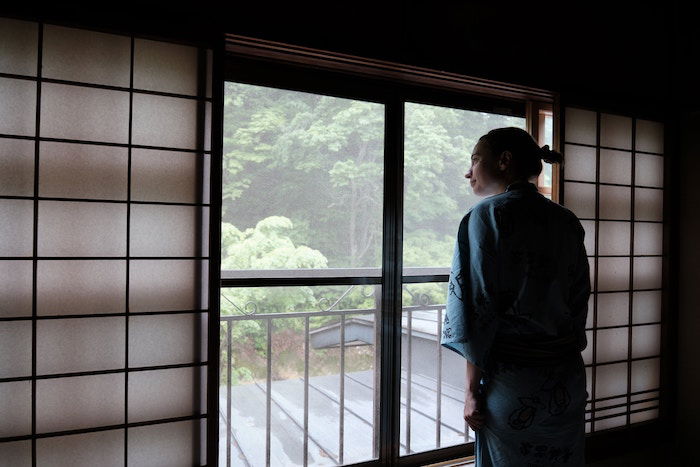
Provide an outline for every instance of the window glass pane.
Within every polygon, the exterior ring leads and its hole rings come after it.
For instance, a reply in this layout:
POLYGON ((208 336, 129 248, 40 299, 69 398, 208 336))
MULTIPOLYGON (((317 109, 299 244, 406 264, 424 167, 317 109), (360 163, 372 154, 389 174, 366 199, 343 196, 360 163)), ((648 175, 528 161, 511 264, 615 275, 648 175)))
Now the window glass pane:
POLYGON ((32 451, 31 440, 26 441, 21 441, 4 443, 0 443, 0 459, 12 459, 12 467, 32 467, 32 451))
POLYGON ((212 114, 211 111, 211 102, 204 102, 204 133, 203 150, 207 151, 211 150, 211 126, 212 128, 211 119, 212 114))
POLYGON ((623 149, 631 149, 632 137, 631 139, 632 127, 632 118, 618 115, 601 113, 600 144, 602 146, 623 149))
POLYGON ((565 153, 564 158, 564 175, 567 180, 596 181, 596 149, 589 147, 570 144, 566 144, 564 149, 565 153))
POLYGON ((627 359, 628 349, 628 328, 624 327, 622 328, 606 329, 597 331, 597 337, 596 360, 597 363, 614 361, 627 359))
POLYGON ((632 384, 631 391, 634 392, 656 389, 659 387, 660 366, 660 358, 651 358, 632 362, 632 370, 631 368, 632 384))
POLYGON ((150 371, 139 371, 130 373, 128 383, 128 423, 177 417, 182 417, 206 413, 206 397, 204 393, 206 386, 206 367, 194 367, 192 368, 178 368, 150 371))
POLYGON ((630 235, 630 222, 611 222, 601 221, 599 224, 599 249, 598 253, 601 255, 629 255, 631 242, 630 235))
MULTIPOLYGON (((0 383, 0 421, 0 437, 19 436, 30 434, 32 430, 31 426, 32 406, 31 400, 32 390, 30 381, 12 381, 0 383)), ((0 459, 4 458, 0 454, 0 459)))
POLYGON ((206 340, 201 331, 206 329, 206 313, 184 313, 182 314, 166 314, 129 317, 129 367, 140 367, 162 365, 192 363, 206 361, 206 340))
MULTIPOLYGON (((37 48, 38 34, 38 24, 34 22, 23 21, 7 18, 0 18, 0 72, 36 76, 38 46, 37 48)), ((4 457, 0 454, 0 458, 4 457)))
POLYGON ((662 257, 634 257, 634 289, 644 289, 661 288, 662 284, 662 257))
POLYGON ((466 176, 471 164, 471 156, 478 139, 492 129, 509 126, 526 129, 525 118, 413 103, 407 102, 405 106, 404 179, 403 261, 405 267, 432 266, 449 267, 459 223, 468 210, 482 198, 474 194, 466 176))
POLYGON ((100 318, 54 319, 38 320, 37 325, 37 374, 55 374, 75 372, 117 369, 124 367, 125 349, 125 317, 102 317, 100 318))
POLYGON ((595 398, 601 398, 622 395, 626 394, 627 390, 627 363, 616 363, 618 364, 603 365, 596 367, 596 391, 595 398))
POLYGON ((585 232, 584 240, 584 244, 587 255, 593 255, 595 251, 595 221, 587 221, 583 220, 585 221, 580 221, 583 228, 585 232))
POLYGON ((36 112, 36 92, 37 86, 36 82, 28 80, 23 80, 0 77, 0 133, 27 136, 35 136, 36 112))
POLYGON ((131 206, 130 237, 130 255, 135 256, 162 256, 185 257, 201 256, 203 252, 208 253, 208 225, 209 209, 205 207, 136 204, 131 206))
POLYGON ((663 221, 663 190, 655 189, 635 188, 635 220, 658 221, 663 221))
MULTIPOLYGON (((586 367, 586 384, 587 388, 588 400, 591 400, 592 396, 592 367, 586 367)), ((588 345, 590 346, 593 344, 589 343, 588 345)))
POLYGON ((57 79, 117 86, 128 87, 130 78, 130 38, 126 36, 110 34, 100 32, 49 25, 45 25, 43 34, 42 65, 42 76, 57 79))
POLYGON ((596 197, 594 184, 579 183, 571 182, 564 182, 564 205, 580 218, 595 218, 595 201, 596 197))
POLYGON ((130 260, 130 279, 129 284, 130 290, 129 301, 130 311, 134 312, 163 311, 180 311, 200 309, 206 307, 201 284, 206 282, 206 278, 200 273, 206 270, 208 261, 188 260, 130 260))
POLYGON ((196 47, 143 39, 135 39, 134 48, 134 88, 140 89, 182 94, 197 95, 197 79, 198 67, 196 47))
POLYGON ((596 112, 577 108, 567 107, 565 110, 565 132, 564 136, 566 142, 571 142, 588 144, 592 145, 596 145, 596 112))
POLYGON ((663 166, 663 157, 646 154, 640 154, 636 154, 635 167, 635 184, 638 185, 659 187, 663 186, 664 169, 663 166))
MULTIPOLYGON (((626 425, 626 415, 622 415, 620 416, 607 418, 595 421, 595 430, 598 431, 614 428, 626 425)), ((609 414, 604 411, 603 413, 596 411, 596 417, 601 416, 605 416, 609 414)), ((614 411, 616 413, 624 413, 624 408, 619 408, 614 411)))
POLYGON ((34 176, 35 142, 30 140, 25 140, 5 138, 0 138, 0 195, 23 196, 32 196, 34 189, 34 176))
POLYGON ((589 364, 593 363, 593 331, 585 331, 587 342, 587 346, 582 352, 582 357, 585 364, 589 364))
POLYGON ((126 262, 110 260, 105 261, 95 260, 68 260, 58 261, 38 261, 37 272, 37 311, 38 315, 121 313, 125 312, 126 282, 126 262), (79 289, 79 294, 75 293, 79 289))
POLYGON ((596 283, 595 278, 595 273, 596 267, 595 262, 595 258, 591 256, 588 257, 589 267, 589 276, 591 287, 593 291, 596 291, 598 286, 596 283))
POLYGON ((67 143, 41 142, 40 150, 39 196, 49 197, 124 200, 126 200, 127 191, 128 149, 124 148, 108 146, 71 144, 67 143))
POLYGON ((126 252, 126 204, 82 202, 39 201, 38 248, 39 256, 124 256, 126 252))
POLYGON ((74 429, 104 426, 124 423, 124 400, 125 382, 123 373, 60 378, 42 379, 36 382, 36 398, 37 432, 41 433, 74 429))
MULTIPOLYGON (((631 401, 633 402, 637 401, 641 401, 645 399, 654 398, 658 398, 659 396, 659 391, 646 391, 640 394, 634 394, 630 396, 631 401)), ((632 372, 634 373, 635 369, 633 364, 632 372)), ((635 389, 632 389, 633 392, 635 392, 635 389)))
POLYGON ((600 205, 599 207, 601 219, 629 219, 631 214, 631 189, 627 187, 608 186, 602 185, 599 187, 600 193, 600 205))
MULTIPOLYGON (((588 304, 588 310, 586 320, 586 328, 592 328, 593 326, 593 319, 594 315, 593 308, 594 304, 593 303, 595 297, 595 293, 591 293, 589 297, 588 304)), ((591 345, 591 341, 587 341, 589 342, 589 348, 591 345)), ((597 295, 600 296, 600 294, 597 295)))
POLYGON ((440 345, 448 286, 446 282, 441 283, 403 284, 403 300, 401 354, 401 429, 400 437, 402 445, 400 454, 419 452, 474 441, 474 433, 467 430, 463 416, 464 389, 466 385, 464 359, 457 353, 440 345))
POLYGON ((91 467, 95 466, 106 467, 120 467, 124 465, 124 430, 110 430, 97 432, 66 436, 42 438, 38 439, 36 444, 37 456, 37 466, 56 467, 91 467))
POLYGON ((31 256, 33 251, 33 200, 0 199, 0 256, 31 256))
POLYGON ((0 302, 2 305, 0 308, 0 317, 19 316, 24 316, 31 315, 32 311, 32 270, 33 266, 31 261, 0 261, 0 302))
POLYGON ((629 316, 629 293, 603 293, 598 295, 597 326, 612 326, 628 324, 629 316))
POLYGON ((197 119, 197 100, 137 93, 133 94, 133 113, 132 140, 134 144, 152 146, 186 149, 196 149, 198 132, 197 119))
POLYGON ((308 461, 310 465, 325 465, 330 461, 341 464, 358 462, 378 457, 373 440, 378 440, 378 422, 374 413, 379 408, 378 361, 378 346, 381 288, 373 285, 225 288, 221 295, 221 399, 222 425, 231 430, 231 439, 221 438, 220 446, 230 445, 231 456, 251 465, 265 465, 265 436, 269 429, 271 438, 271 457, 283 465, 299 465, 303 463, 304 417, 308 416, 308 461), (271 386, 271 407, 270 426, 266 422, 267 384, 271 386), (308 391, 308 406, 304 405, 304 391, 308 391), (267 377, 269 364, 271 379, 267 377))
POLYGON ((382 226, 384 106, 376 103, 228 82, 225 86, 223 197, 222 270, 325 268, 376 268, 359 274, 380 275, 382 226))
POLYGON ((649 325, 645 326, 637 326, 633 327, 632 340, 632 358, 659 356, 660 351, 661 329, 661 325, 649 325))
MULTIPOLYGON (((643 421, 655 419, 659 417, 659 411, 657 408, 652 409, 630 414, 630 423, 638 423, 643 421)), ((647 406, 651 407, 653 405, 658 407, 659 401, 656 401, 643 404, 634 404, 631 406, 631 410, 635 410, 643 406, 647 406)))
POLYGON ((116 143, 128 143, 129 107, 129 92, 77 86, 51 83, 43 83, 41 99, 41 137, 48 137, 116 143))
POLYGON ((204 421, 194 420, 137 427, 128 429, 129 448, 127 456, 127 465, 134 466, 161 465, 171 467, 189 467, 193 465, 206 465, 206 450, 201 447, 206 445, 206 429, 204 421))
POLYGON ((23 377, 30 376, 32 372, 32 325, 30 321, 4 321, 0 327, 0 378, 23 377))
POLYGON ((602 291, 609 290, 626 290, 630 288, 629 277, 630 279, 629 262, 629 258, 608 257, 608 258, 598 258, 599 269, 598 280, 598 289, 602 291))
POLYGON ((202 188, 209 185, 206 180, 203 184, 199 177, 203 173, 206 177, 210 169, 210 155, 201 155, 196 153, 139 149, 132 149, 132 177, 131 181, 132 199, 142 201, 157 201, 186 203, 209 202, 209 191, 202 188))
POLYGON ((634 292, 633 299, 633 323, 657 322, 661 320, 661 291, 644 291, 642 292, 634 292))
MULTIPOLYGON (((539 112, 540 121, 544 124, 540 126, 541 135, 538 144, 541 145, 548 144, 552 149, 553 145, 553 112, 541 109, 539 112)), ((553 199, 551 195, 553 182, 552 175, 553 165, 542 161, 543 170, 538 178, 538 186, 540 186, 544 196, 550 199, 553 199)))
POLYGON ((631 184, 631 153, 623 151, 619 151, 600 149, 600 182, 605 183, 614 183, 627 185, 631 184))
POLYGON ((638 119, 636 121, 636 150, 662 154, 664 151, 664 127, 663 123, 646 120, 638 119))
POLYGON ((662 254, 663 244, 663 224, 659 223, 635 222, 634 227, 634 255, 658 255, 662 254))

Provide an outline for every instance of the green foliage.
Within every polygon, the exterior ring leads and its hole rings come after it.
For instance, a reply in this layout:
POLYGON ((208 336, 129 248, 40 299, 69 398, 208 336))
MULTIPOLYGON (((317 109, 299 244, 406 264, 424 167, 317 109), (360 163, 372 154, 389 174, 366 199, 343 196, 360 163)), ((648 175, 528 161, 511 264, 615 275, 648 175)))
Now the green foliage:
MULTIPOLYGON (((239 83, 226 83, 224 127, 222 261, 223 270, 377 267, 381 264, 384 160, 384 109, 383 104, 239 83)), ((407 103, 405 112, 404 171, 405 182, 403 248, 404 266, 449 266, 458 225, 470 205, 477 201, 464 177, 476 139, 494 127, 526 125, 524 119, 444 107, 407 103)), ((348 287, 260 287, 224 289, 221 301, 222 315, 279 314, 281 319, 273 319, 271 327, 281 368, 275 368, 275 379, 299 373, 299 342, 305 326, 302 318, 281 318, 289 312, 367 308, 374 311, 379 300, 372 294, 364 295, 360 286, 343 296, 348 287)), ((267 323, 252 316, 248 319, 232 322, 233 365, 231 377, 237 384, 266 377, 267 323)), ((444 304, 445 284, 416 284, 404 293, 404 305, 444 304)), ((336 349, 317 350, 317 371, 330 371, 337 360, 336 349)), ((371 351, 355 348, 357 368, 372 365, 371 351)), ((310 316, 310 329, 332 324, 338 316, 310 316)))

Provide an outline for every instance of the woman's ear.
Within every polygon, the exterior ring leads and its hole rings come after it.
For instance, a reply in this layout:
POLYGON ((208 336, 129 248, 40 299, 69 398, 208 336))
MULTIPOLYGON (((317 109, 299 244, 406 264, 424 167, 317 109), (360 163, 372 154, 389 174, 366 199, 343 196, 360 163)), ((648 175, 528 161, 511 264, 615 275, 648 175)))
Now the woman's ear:
POLYGON ((501 153, 498 164, 501 171, 503 171, 507 170, 508 166, 510 166, 512 159, 512 155, 510 151, 506 150, 501 153))

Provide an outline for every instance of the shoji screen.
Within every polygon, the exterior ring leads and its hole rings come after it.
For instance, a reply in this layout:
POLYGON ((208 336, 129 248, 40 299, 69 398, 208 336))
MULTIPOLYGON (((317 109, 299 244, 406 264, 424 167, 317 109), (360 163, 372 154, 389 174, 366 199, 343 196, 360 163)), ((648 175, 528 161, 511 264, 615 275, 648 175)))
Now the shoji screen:
POLYGON ((208 191, 210 84, 210 50, 127 36, 0 18, 0 465, 68 465, 72 466, 189 465, 204 463, 206 388, 208 227, 208 191))
POLYGON ((592 293, 589 304, 588 347, 584 353, 587 368, 590 400, 587 409, 587 431, 597 431, 658 418, 659 413, 662 310, 662 266, 664 259, 663 237, 664 217, 663 208, 664 186, 664 127, 662 122, 653 121, 567 106, 564 113, 563 135, 564 167, 563 204, 577 214, 586 231, 586 248, 590 262, 592 293))

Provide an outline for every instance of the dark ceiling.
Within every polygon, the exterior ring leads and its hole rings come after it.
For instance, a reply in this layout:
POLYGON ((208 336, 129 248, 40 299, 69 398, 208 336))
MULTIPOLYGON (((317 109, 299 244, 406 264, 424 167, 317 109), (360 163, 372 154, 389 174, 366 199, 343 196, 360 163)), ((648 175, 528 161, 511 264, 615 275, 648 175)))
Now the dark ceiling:
POLYGON ((616 101, 622 106, 640 104, 667 108, 700 106, 700 97, 693 86, 700 76, 693 65, 700 50, 700 40, 689 11, 684 11, 675 0, 660 3, 592 2, 536 2, 458 1, 402 2, 377 0, 373 2, 328 2, 323 6, 306 6, 298 2, 247 2, 214 7, 206 2, 198 2, 190 7, 169 5, 161 10, 132 8, 104 9, 65 6, 37 9, 3 7, 7 15, 187 39, 207 39, 221 31, 461 73, 571 93, 600 102, 616 101))

